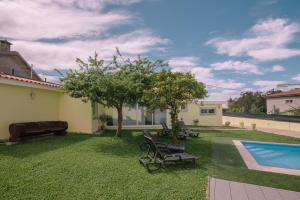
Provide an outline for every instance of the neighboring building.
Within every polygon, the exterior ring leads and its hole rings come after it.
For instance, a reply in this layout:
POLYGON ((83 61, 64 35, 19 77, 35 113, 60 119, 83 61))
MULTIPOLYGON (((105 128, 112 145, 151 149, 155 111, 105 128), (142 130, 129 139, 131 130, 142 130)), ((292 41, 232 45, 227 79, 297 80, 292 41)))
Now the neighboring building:
POLYGON ((293 110, 298 109, 300 108, 300 89, 296 89, 290 91, 273 94, 267 96, 267 113, 270 114, 276 114, 293 115, 293 110))
POLYGON ((15 51, 11 51, 11 46, 12 44, 6 40, 0 40, 0 73, 3 73, 20 77, 41 81, 41 79, 36 72, 31 69, 31 67, 26 61, 19 53, 15 51))

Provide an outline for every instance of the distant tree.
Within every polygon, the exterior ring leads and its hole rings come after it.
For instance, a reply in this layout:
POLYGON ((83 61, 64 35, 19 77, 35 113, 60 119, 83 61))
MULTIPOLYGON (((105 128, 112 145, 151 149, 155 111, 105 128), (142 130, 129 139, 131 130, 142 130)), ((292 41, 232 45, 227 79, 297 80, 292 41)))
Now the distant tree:
POLYGON ((86 102, 89 101, 101 104, 107 107, 111 107, 116 109, 118 114, 118 126, 116 134, 117 136, 121 136, 123 117, 122 109, 125 104, 133 105, 139 102, 144 94, 144 92, 149 86, 156 67, 162 65, 162 61, 155 61, 153 62, 146 58, 138 57, 136 60, 124 59, 117 49, 117 54, 113 57, 113 61, 106 65, 103 59, 98 59, 97 53, 93 57, 89 57, 87 64, 78 58, 77 63, 79 64, 80 70, 70 70, 63 79, 63 86, 65 91, 72 97, 79 98, 86 102))
POLYGON ((256 113, 265 113, 266 111, 266 103, 265 94, 264 94, 261 92, 256 92, 249 91, 245 92, 240 93, 240 97, 234 99, 230 98, 228 101, 228 111, 231 112, 237 112, 256 113))
POLYGON ((204 84, 196 80, 192 74, 188 73, 174 72, 163 70, 154 75, 152 81, 151 88, 145 93, 144 100, 144 104, 151 112, 158 108, 162 110, 169 109, 170 111, 171 122, 173 135, 173 141, 176 142, 176 135, 178 131, 177 123, 178 121, 178 114, 180 110, 180 106, 187 101, 196 98, 202 98, 206 96, 207 92, 204 84))

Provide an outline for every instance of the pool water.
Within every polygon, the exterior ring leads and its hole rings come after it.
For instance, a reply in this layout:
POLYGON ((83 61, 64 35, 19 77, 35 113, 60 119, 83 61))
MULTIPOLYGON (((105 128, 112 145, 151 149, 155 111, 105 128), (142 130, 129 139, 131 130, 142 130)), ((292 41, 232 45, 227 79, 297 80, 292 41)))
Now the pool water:
POLYGON ((300 145, 277 144, 269 143, 265 143, 249 142, 243 141, 242 143, 244 146, 256 161, 259 165, 267 166, 284 168, 300 170, 300 145))

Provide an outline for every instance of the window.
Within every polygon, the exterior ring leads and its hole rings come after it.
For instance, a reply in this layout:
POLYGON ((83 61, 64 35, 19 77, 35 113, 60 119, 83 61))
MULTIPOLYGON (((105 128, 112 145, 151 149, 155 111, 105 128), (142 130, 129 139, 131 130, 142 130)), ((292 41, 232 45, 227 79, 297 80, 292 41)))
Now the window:
POLYGON ((203 115, 215 114, 215 109, 211 108, 202 108, 204 109, 200 109, 200 114, 203 115))
POLYGON ((189 111, 187 109, 187 103, 183 103, 180 108, 180 111, 185 112, 189 111))
POLYGON ((285 100, 286 105, 287 104, 289 104, 293 103, 293 100, 289 99, 287 100, 285 100))

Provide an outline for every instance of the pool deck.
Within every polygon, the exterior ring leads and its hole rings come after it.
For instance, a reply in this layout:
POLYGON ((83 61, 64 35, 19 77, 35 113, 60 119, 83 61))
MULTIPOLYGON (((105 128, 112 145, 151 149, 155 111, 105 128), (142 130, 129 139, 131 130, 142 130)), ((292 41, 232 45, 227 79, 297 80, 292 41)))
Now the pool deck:
POLYGON ((219 179, 213 178, 209 178, 209 200, 300 200, 300 192, 296 192, 268 187, 261 186, 250 184, 236 182, 219 179))

